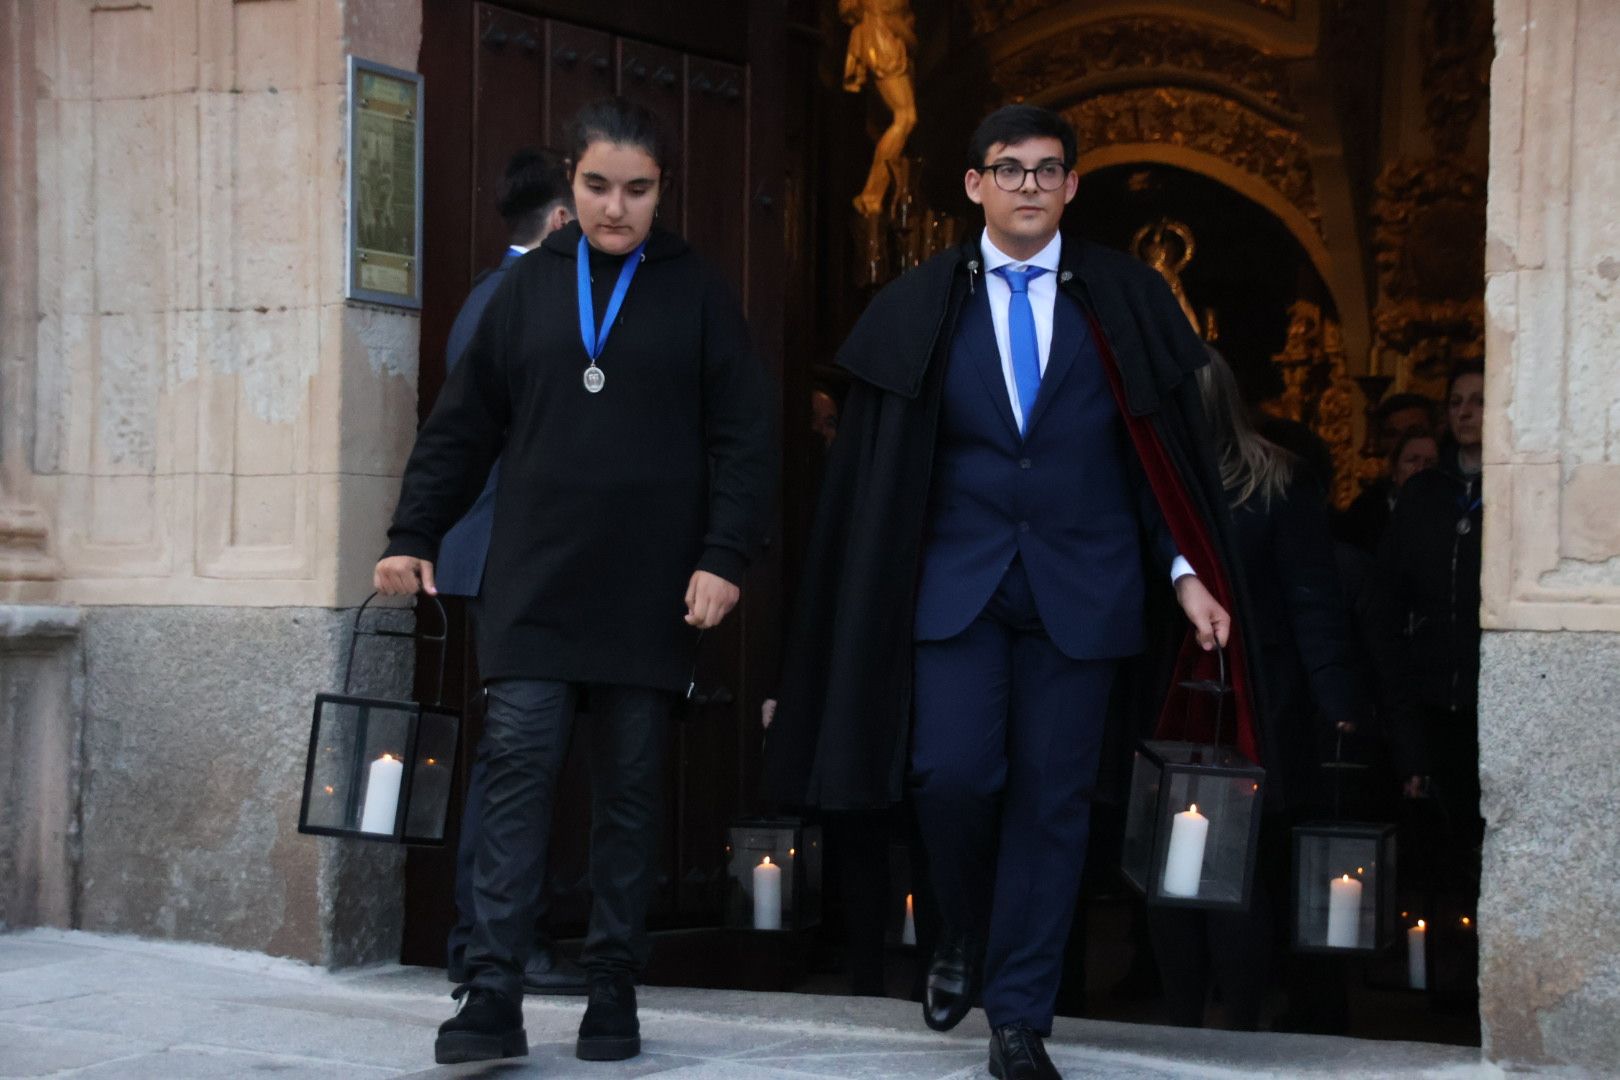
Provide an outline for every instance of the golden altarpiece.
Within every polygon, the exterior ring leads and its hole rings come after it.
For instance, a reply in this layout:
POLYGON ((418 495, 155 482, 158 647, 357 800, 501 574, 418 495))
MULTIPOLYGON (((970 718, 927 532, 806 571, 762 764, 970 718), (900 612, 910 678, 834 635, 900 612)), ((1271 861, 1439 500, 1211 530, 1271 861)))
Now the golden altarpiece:
POLYGON ((1439 399, 1451 364, 1483 357, 1484 111, 1492 44, 1489 5, 1478 0, 1430 0, 1398 5, 1365 0, 1212 0, 1152 4, 995 0, 949 5, 928 0, 837 0, 837 19, 821 13, 822 81, 859 96, 854 147, 866 180, 823 198, 826 216, 847 222, 845 259, 828 273, 861 295, 960 238, 970 217, 960 200, 957 161, 969 117, 1009 101, 1026 101, 1061 111, 1079 133, 1080 203, 1088 200, 1088 179, 1115 172, 1126 190, 1162 189, 1160 197, 1121 201, 1109 209, 1122 217, 1111 239, 1165 273, 1195 328, 1237 364, 1269 367, 1252 398, 1269 414, 1306 425, 1328 446, 1335 465, 1332 501, 1341 508, 1385 468, 1367 434, 1372 409, 1390 392, 1415 391, 1439 399), (1263 212, 1282 239, 1274 272, 1288 283, 1245 294, 1231 275, 1262 272, 1178 209, 1189 176, 1236 207, 1263 212), (1262 324, 1265 329, 1229 340, 1225 327, 1262 324))

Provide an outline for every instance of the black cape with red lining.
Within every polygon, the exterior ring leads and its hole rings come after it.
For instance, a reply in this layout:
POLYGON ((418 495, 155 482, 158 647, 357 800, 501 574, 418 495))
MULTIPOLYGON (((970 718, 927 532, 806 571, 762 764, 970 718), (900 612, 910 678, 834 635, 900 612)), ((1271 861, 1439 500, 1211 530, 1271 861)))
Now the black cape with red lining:
MULTIPOLYGON (((984 287, 978 246, 973 242, 935 257, 887 286, 873 299, 836 357, 853 378, 827 465, 788 636, 778 710, 765 739, 764 794, 782 806, 830 809, 874 809, 900 802, 909 752, 912 682, 912 620, 946 359, 958 312, 971 289, 984 287)), ((1244 653, 1245 606, 1229 518, 1194 373, 1208 356, 1164 280, 1152 268, 1110 249, 1065 235, 1059 270, 1060 286, 1089 313, 1130 435, 1181 553, 1235 620, 1227 655, 1235 693, 1227 706, 1224 741, 1263 765, 1267 746, 1244 653)), ((1169 587, 1148 590, 1149 649, 1121 670, 1110 712, 1098 798, 1121 796, 1135 739, 1152 731, 1166 738, 1211 737, 1208 695, 1187 696, 1179 682, 1215 675, 1214 657, 1199 650, 1169 587)))

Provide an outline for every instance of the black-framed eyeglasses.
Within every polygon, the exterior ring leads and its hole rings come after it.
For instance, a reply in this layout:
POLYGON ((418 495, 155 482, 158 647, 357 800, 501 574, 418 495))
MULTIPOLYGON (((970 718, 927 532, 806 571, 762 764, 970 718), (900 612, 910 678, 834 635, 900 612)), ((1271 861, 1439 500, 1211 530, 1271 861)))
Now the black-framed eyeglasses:
POLYGON ((1023 187, 1028 176, 1033 174, 1038 188, 1044 191, 1055 191, 1064 186, 1069 170, 1066 164, 1056 159, 1048 159, 1033 167, 1026 167, 1017 162, 1003 161, 978 167, 977 171, 991 174, 998 188, 1007 192, 1015 192, 1023 187))

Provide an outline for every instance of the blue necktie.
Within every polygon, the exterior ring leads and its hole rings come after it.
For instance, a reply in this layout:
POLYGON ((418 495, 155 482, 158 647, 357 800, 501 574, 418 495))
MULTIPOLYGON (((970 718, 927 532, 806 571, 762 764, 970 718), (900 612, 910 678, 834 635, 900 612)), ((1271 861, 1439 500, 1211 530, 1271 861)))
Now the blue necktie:
POLYGON ((1019 421, 1020 434, 1027 434, 1027 424, 1038 394, 1041 378, 1038 344, 1033 313, 1028 294, 1029 284, 1035 278, 1047 272, 1047 268, 1029 267, 1021 271, 1004 265, 992 271, 1005 280, 1011 291, 1008 310, 1008 333, 1014 379, 1018 395, 1021 414, 1019 421))

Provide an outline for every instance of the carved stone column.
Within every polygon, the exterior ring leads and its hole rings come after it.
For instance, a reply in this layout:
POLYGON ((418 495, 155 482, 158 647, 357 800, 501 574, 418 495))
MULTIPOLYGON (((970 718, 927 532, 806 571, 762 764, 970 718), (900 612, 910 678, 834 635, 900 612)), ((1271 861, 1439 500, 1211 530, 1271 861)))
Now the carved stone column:
POLYGON ((51 581, 59 575, 60 566, 49 550, 50 517, 34 500, 30 463, 36 338, 35 74, 33 5, 27 0, 0 0, 0 582, 51 581))

